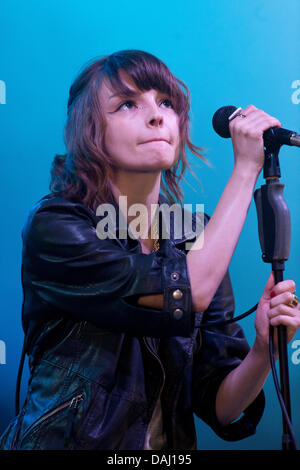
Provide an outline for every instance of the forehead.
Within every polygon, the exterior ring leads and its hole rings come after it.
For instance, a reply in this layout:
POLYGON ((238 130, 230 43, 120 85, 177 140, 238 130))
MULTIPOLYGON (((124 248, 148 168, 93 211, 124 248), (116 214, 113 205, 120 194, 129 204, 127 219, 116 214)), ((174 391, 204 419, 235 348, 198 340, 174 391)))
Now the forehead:
POLYGON ((123 71, 121 70, 119 73, 121 84, 121 90, 120 86, 114 87, 112 83, 105 77, 101 85, 100 92, 101 97, 106 101, 109 101, 114 95, 118 95, 122 92, 123 95, 127 91, 129 95, 131 92, 136 93, 141 91, 137 87, 131 77, 123 71))
POLYGON ((109 79, 105 77, 101 85, 100 91, 100 95, 103 100, 108 104, 114 101, 113 98, 120 96, 130 97, 134 98, 141 94, 146 93, 152 90, 166 94, 166 92, 161 91, 156 87, 145 88, 145 89, 138 88, 133 79, 123 70, 119 70, 118 74, 120 78, 115 82, 115 86, 109 79))

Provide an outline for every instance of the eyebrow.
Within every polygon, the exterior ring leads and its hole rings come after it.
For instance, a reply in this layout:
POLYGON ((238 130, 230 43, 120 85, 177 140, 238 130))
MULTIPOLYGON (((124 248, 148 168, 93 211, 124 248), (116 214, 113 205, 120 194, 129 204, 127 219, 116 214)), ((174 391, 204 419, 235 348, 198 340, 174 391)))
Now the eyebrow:
POLYGON ((120 93, 118 92, 110 96, 109 99, 110 100, 115 97, 136 97, 141 93, 134 90, 129 90, 123 93, 120 93))

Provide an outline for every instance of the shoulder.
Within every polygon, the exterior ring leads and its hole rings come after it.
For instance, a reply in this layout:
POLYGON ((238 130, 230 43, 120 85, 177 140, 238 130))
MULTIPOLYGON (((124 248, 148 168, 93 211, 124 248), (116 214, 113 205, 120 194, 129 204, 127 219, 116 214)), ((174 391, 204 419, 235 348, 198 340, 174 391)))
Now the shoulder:
POLYGON ((61 196, 50 193, 36 202, 29 212, 29 217, 32 217, 38 214, 45 212, 50 212, 60 213, 69 212, 78 213, 78 215, 83 214, 89 215, 91 218, 95 215, 93 211, 86 206, 80 202, 76 201, 72 201, 61 196))
POLYGON ((79 217, 87 217, 93 219, 95 218, 95 213, 89 208, 80 202, 74 201, 69 200, 61 196, 51 193, 38 200, 32 207, 28 215, 26 223, 31 221, 42 214, 47 213, 48 216, 69 213, 75 215, 79 217))
POLYGON ((39 200, 33 205, 29 212, 23 227, 22 234, 23 241, 30 239, 31 244, 38 241, 39 238, 47 239, 51 234, 60 232, 62 236, 64 232, 70 232, 70 227, 72 227, 73 232, 77 222, 77 224, 84 224, 91 227, 95 227, 96 223, 96 218, 94 212, 82 203, 68 200, 66 198, 50 193, 39 200))

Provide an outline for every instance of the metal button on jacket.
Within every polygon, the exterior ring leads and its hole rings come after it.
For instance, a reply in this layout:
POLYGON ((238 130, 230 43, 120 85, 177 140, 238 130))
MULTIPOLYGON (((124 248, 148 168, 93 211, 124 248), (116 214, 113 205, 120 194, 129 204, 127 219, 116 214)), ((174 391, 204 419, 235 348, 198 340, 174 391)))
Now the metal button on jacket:
POLYGON ((174 317, 174 318, 179 319, 183 316, 183 311, 181 309, 177 308, 178 309, 175 309, 173 313, 174 317))
POLYGON ((177 300, 181 299, 183 296, 183 294, 181 290, 180 289, 176 289, 173 293, 173 298, 177 300))
POLYGON ((178 272, 173 272, 171 275, 171 279, 175 281, 179 279, 180 275, 178 272))

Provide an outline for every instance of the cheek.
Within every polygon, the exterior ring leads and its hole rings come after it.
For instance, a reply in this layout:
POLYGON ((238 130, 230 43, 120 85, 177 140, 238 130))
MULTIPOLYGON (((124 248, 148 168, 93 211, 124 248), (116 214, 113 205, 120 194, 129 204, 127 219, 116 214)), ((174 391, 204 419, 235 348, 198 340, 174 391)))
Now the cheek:
POLYGON ((179 127, 177 127, 176 130, 175 134, 174 132, 175 140, 176 155, 179 155, 181 151, 181 137, 179 127))
POLYGON ((179 116, 177 116, 173 119, 175 120, 172 122, 173 135, 175 139, 177 144, 179 145, 180 143, 180 133, 179 120, 179 116))
POLYGON ((128 128, 123 125, 116 125, 112 126, 107 126, 105 137, 105 142, 108 153, 112 156, 120 155, 120 154, 133 145, 132 132, 128 128))

